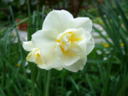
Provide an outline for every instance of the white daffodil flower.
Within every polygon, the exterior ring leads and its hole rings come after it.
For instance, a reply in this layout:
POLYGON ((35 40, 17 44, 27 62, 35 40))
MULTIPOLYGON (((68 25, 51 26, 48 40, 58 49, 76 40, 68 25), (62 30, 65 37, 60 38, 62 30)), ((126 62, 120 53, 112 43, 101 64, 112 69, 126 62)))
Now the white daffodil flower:
POLYGON ((33 62, 37 64, 38 67, 48 70, 54 68, 60 70, 64 68, 70 71, 75 72, 76 72, 83 69, 83 68, 86 63, 87 59, 87 55, 93 50, 94 46, 94 42, 93 38, 91 34, 92 28, 92 21, 87 17, 83 17, 73 18, 73 17, 68 11, 64 10, 53 10, 47 15, 45 19, 41 30, 38 31, 32 35, 32 39, 31 41, 23 42, 23 46, 26 51, 30 51, 30 52, 27 57, 27 61, 33 62))

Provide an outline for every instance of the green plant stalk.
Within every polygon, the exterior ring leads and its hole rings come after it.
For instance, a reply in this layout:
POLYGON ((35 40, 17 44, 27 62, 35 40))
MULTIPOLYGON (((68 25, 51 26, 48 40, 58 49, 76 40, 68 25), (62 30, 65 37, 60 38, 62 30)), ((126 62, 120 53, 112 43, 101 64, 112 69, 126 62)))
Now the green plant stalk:
MULTIPOLYGON (((27 39, 28 41, 31 40, 32 31, 33 31, 31 27, 32 23, 32 19, 30 7, 30 0, 27 0, 28 16, 28 26, 27 39)), ((32 96, 35 96, 35 83, 36 85, 35 80, 36 76, 36 72, 34 64, 30 63, 29 63, 31 71, 31 75, 32 85, 31 89, 32 88, 31 90, 32 96)))
POLYGON ((45 96, 49 96, 49 89, 50 79, 51 73, 52 72, 48 71, 47 76, 45 89, 45 96))
POLYGON ((121 89, 117 92, 117 96, 122 96, 122 94, 124 94, 128 86, 128 82, 127 84, 128 80, 128 75, 125 79, 125 80, 120 88, 121 89))
POLYGON ((30 3, 29 5, 30 1, 28 0, 27 1, 28 13, 28 18, 29 16, 28 21, 28 26, 27 39, 30 40, 31 40, 31 36, 32 35, 31 32, 32 34, 31 30, 32 32, 30 25, 31 27, 32 21, 31 12, 30 7, 30 3))
POLYGON ((91 84, 89 76, 90 75, 86 74, 86 78, 89 86, 90 87, 90 91, 91 91, 93 96, 96 96, 92 83, 91 84))

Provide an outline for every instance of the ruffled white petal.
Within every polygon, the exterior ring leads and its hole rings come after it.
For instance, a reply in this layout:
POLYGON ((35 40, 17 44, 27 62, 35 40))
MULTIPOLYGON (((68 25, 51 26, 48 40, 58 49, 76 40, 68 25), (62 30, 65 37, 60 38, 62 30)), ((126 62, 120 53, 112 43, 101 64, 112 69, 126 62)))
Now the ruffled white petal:
POLYGON ((81 58, 82 50, 80 50, 80 47, 75 45, 72 45, 73 48, 69 49, 68 51, 65 51, 65 53, 62 53, 60 48, 58 46, 57 50, 58 48, 57 52, 58 56, 62 59, 61 60, 62 65, 64 65, 68 66, 73 64, 79 60, 81 58), (75 47, 73 47, 73 46, 74 46, 75 47))
POLYGON ((52 35, 53 34, 55 33, 52 33, 53 31, 52 32, 53 28, 55 31, 54 32, 56 31, 56 32, 60 33, 64 31, 68 28, 70 27, 70 23, 73 19, 72 13, 71 15, 68 11, 62 10, 54 10, 50 12, 46 17, 44 21, 43 26, 42 25, 43 30, 51 30, 51 33, 50 33, 48 33, 52 35))
POLYGON ((73 72, 77 72, 81 70, 83 70, 83 69, 85 65, 87 60, 86 55, 85 57, 79 60, 72 65, 70 66, 65 66, 64 68, 68 70, 73 72))
POLYGON ((52 49, 52 47, 50 51, 50 48, 48 53, 45 52, 45 54, 41 53, 43 54, 41 54, 43 58, 43 63, 38 65, 39 68, 40 66, 40 68, 48 70, 53 68, 59 70, 61 70, 63 67, 60 60, 56 54, 52 49))
POLYGON ((43 61, 42 64, 38 64, 39 67, 44 69, 48 70, 52 68, 54 68, 61 69, 62 67, 60 66, 62 66, 60 62, 59 63, 59 59, 56 53, 55 54, 56 50, 56 41, 49 37, 50 36, 45 36, 49 34, 45 34, 45 32, 41 30, 37 32, 32 35, 32 40, 33 44, 35 47, 40 49, 40 51, 41 57, 43 61))
POLYGON ((92 21, 87 17, 77 17, 79 18, 74 18, 72 22, 71 23, 72 27, 77 28, 82 28, 87 32, 91 32, 92 30, 92 21))
POLYGON ((87 41, 86 49, 86 53, 87 55, 94 49, 95 43, 93 38, 91 36, 88 42, 87 41))
POLYGON ((34 47, 32 43, 32 41, 27 41, 23 42, 23 48, 27 51, 31 51, 34 47))
POLYGON ((83 50, 84 54, 88 55, 93 49, 95 44, 93 37, 90 35, 92 34, 86 33, 84 39, 80 42, 79 43, 80 48, 83 50))

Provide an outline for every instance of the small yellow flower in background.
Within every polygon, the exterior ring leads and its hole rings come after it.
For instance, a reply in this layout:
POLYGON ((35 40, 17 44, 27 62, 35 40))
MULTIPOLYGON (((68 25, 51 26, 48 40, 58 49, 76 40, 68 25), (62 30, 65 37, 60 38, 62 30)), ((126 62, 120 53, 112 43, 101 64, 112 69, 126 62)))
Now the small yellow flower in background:
POLYGON ((106 44, 102 43, 102 47, 103 46, 107 48, 110 47, 109 44, 106 44))
MULTIPOLYGON (((102 43, 102 47, 103 46, 107 48, 110 47, 109 44, 106 44, 102 43)), ((123 47, 124 47, 124 43, 121 43, 120 46, 123 47)))
POLYGON ((23 42, 23 46, 26 51, 30 51, 30 52, 27 57, 27 61, 33 62, 37 64, 38 67, 48 70, 53 68, 59 70, 63 69, 63 68, 73 72, 76 72, 83 69, 85 64, 86 64, 87 59, 87 55, 93 50, 94 46, 94 41, 91 34, 92 28, 92 21, 87 17, 83 17, 73 18, 73 17, 68 11, 64 10, 53 10, 47 15, 45 19, 41 30, 38 31, 32 35, 32 39, 31 41, 23 42))
POLYGON ((20 64, 18 63, 15 65, 18 67, 20 67, 20 64))
POLYGON ((120 46, 123 47, 124 47, 124 43, 121 43, 120 46))

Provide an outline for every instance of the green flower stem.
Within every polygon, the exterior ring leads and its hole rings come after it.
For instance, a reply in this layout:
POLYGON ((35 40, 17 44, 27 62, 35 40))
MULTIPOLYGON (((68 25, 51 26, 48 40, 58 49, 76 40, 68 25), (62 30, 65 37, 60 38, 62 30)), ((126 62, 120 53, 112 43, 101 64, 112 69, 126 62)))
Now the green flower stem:
POLYGON ((49 96, 49 90, 50 78, 51 73, 52 72, 48 71, 47 76, 45 89, 45 96, 49 96))

